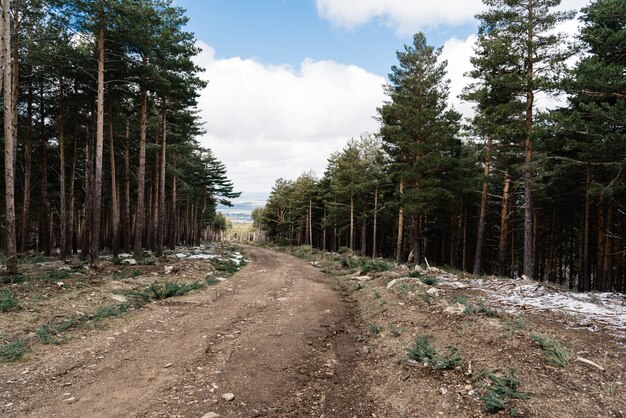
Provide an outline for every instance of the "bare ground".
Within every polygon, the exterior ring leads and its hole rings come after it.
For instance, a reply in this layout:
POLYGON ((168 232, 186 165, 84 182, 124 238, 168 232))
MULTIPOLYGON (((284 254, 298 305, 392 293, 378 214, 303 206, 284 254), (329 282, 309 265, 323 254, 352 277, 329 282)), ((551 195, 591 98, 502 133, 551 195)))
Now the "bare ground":
POLYGON ((354 325, 349 307, 332 285, 333 281, 313 267, 298 259, 266 249, 250 248, 247 256, 251 263, 228 281, 189 296, 152 303, 137 313, 112 322, 106 329, 92 332, 84 339, 41 349, 31 361, 0 367, 1 415, 9 416, 50 417, 177 416, 200 417, 211 411, 226 416, 368 416, 377 409, 367 398, 367 387, 354 364, 354 325), (226 392, 236 396, 231 402, 221 399, 226 392))
MULTIPOLYGON (((388 288, 389 281, 407 274, 402 268, 361 276, 356 269, 338 269, 338 255, 305 261, 269 249, 246 247, 250 264, 225 282, 181 297, 155 302, 94 329, 78 331, 62 345, 37 345, 32 353, 20 362, 0 366, 0 416, 65 417, 202 417, 211 411, 223 417, 488 417, 483 397, 492 385, 481 370, 502 376, 514 369, 519 381, 518 390, 531 396, 526 400, 506 398, 506 408, 495 414, 534 417, 624 417, 626 411, 624 338, 604 329, 572 326, 571 318, 559 312, 526 310, 515 316, 503 313, 505 308, 474 289, 455 289, 436 284, 428 286, 416 280, 388 288), (408 361, 407 350, 418 336, 429 336, 435 349, 442 354, 452 345, 463 359, 459 366, 443 371, 408 361), (571 358, 566 368, 549 365, 532 335, 551 336, 560 342, 571 358), (473 306, 480 300, 498 314, 450 312, 462 299, 473 306), (227 392, 235 395, 230 402, 221 397, 227 392), (596 366, 575 360, 579 357, 591 361, 596 366), (311 264, 334 274, 325 274, 311 264)), ((89 286, 60 291, 49 285, 53 297, 23 302, 26 308, 0 317, 2 327, 27 329, 27 320, 40 322, 45 310, 55 309, 64 315, 84 307, 84 300, 101 303, 116 289, 132 283, 163 279, 162 266, 144 266, 139 277, 100 282, 92 278, 89 286)), ((165 279, 187 281, 204 277, 206 260, 168 260, 178 271, 165 279)))

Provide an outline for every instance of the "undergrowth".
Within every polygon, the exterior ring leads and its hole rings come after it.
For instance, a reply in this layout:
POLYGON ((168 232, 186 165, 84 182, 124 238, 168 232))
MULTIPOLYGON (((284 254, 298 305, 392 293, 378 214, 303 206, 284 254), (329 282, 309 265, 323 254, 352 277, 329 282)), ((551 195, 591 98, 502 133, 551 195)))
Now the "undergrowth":
POLYGON ((483 385, 484 393, 480 398, 484 403, 485 411, 492 413, 499 412, 508 409, 509 415, 517 415, 519 411, 515 408, 509 406, 507 403, 510 399, 515 399, 524 400, 529 399, 529 395, 518 390, 520 382, 514 369, 511 369, 506 372, 501 374, 497 374, 489 370, 482 370, 475 376, 475 380, 482 381, 483 385))
POLYGON ((14 310, 18 307, 18 302, 14 294, 11 290, 7 289, 0 289, 0 312, 8 312, 14 310))
POLYGON ((557 367, 566 367, 569 363, 570 355, 560 343, 555 338, 548 336, 543 336, 534 334, 530 334, 530 338, 539 345, 541 346, 546 362, 551 365, 557 367))
POLYGON ((447 347, 449 355, 445 356, 438 354, 432 345, 428 336, 419 336, 415 339, 413 347, 407 349, 409 359, 413 360, 419 363, 429 366, 434 369, 451 369, 461 364, 463 359, 458 354, 458 349, 455 347, 447 347))

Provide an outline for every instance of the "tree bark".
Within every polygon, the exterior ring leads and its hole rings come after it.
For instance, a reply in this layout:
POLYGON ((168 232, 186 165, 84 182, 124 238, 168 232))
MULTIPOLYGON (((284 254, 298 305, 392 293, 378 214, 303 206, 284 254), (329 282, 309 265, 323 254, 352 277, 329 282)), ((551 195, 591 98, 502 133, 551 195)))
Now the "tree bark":
POLYGON ((484 241, 484 236, 486 219, 487 205, 487 200, 489 188, 488 178, 490 173, 491 159, 491 150, 493 138, 490 134, 487 139, 486 148, 486 156, 482 189, 481 205, 478 226, 473 273, 475 276, 479 275, 481 271, 482 253, 484 241))
POLYGON ((27 101, 27 107, 26 130, 24 138, 24 174, 23 201, 21 214, 20 231, 20 251, 25 252, 28 248, 30 239, 30 231, 29 227, 30 221, 31 183, 32 169, 32 132, 33 114, 32 110, 33 100, 33 89, 32 85, 29 81, 27 101))
POLYGON ((104 135, 104 61, 105 57, 104 52, 104 29, 100 27, 97 37, 98 62, 97 89, 97 107, 95 157, 95 176, 92 191, 93 201, 91 231, 90 262, 93 265, 98 256, 100 247, 102 192, 103 151, 104 135))
POLYGON ((583 291, 589 291, 591 288, 591 269, 589 245, 590 231, 590 197, 591 177, 591 173, 590 169, 587 169, 586 183, 585 188, 584 220, 583 254, 583 265, 582 278, 580 290, 583 291))
POLYGON ((499 273, 505 276, 507 267, 505 263, 506 261, 506 253, 508 237, 508 213, 509 201, 510 179, 508 171, 505 171, 504 176, 503 195, 501 205, 500 233, 498 258, 499 266, 499 273))
MULTIPOLYGON (((525 152, 524 171, 524 245, 523 274, 529 278, 533 277, 534 254, 532 214, 533 203, 532 200, 532 176, 533 144, 532 133, 533 135, 533 112, 534 94, 532 90, 533 73, 534 51, 530 46, 526 60, 527 72, 527 83, 525 120, 526 136, 524 144, 525 152)), ((533 3, 529 1, 528 18, 528 46, 533 45, 533 3)))
MULTIPOLYGON (((65 145, 64 118, 63 108, 61 107, 59 118, 60 118, 59 135, 59 152, 60 162, 59 181, 60 201, 59 205, 60 207, 60 221, 59 228, 60 234, 59 241, 60 257, 64 262, 66 258, 66 249, 67 219, 66 184, 65 157, 65 145)), ((63 99, 63 81, 61 81, 61 102, 63 99)))
MULTIPOLYGON (((402 259, 403 238, 404 220, 404 214, 402 202, 399 209, 398 220, 398 226, 396 248, 396 261, 401 263, 402 259)), ((400 194, 400 200, 401 200, 404 188, 403 180, 400 180, 399 190, 400 194)))
POLYGON ((124 228, 123 232, 124 236, 124 250, 129 252, 131 247, 132 229, 130 211, 131 207, 130 194, 130 162, 129 147, 130 135, 129 122, 127 118, 125 124, 124 149, 124 220, 123 218, 124 228))
POLYGON ((74 131, 73 143, 72 166, 70 177, 68 213, 67 229, 66 242, 61 244, 66 246, 66 255, 72 250, 76 251, 74 236, 75 238, 75 225, 74 221, 75 217, 75 183, 77 159, 77 141, 78 143, 77 127, 74 131))
POLYGON ((6 239, 6 251, 7 273, 16 275, 18 271, 17 264, 16 227, 14 193, 14 183, 15 179, 14 174, 14 139, 13 96, 11 54, 10 11, 10 0, 2 0, 2 26, 1 30, 2 36, 3 61, 4 69, 3 73, 4 111, 5 162, 5 207, 6 217, 5 221, 6 239))
POLYGON ((373 222, 372 241, 372 258, 376 257, 377 249, 376 245, 377 239, 377 224, 378 202, 378 187, 377 185, 375 189, 374 204, 373 222))
POLYGON ((120 223, 118 195, 115 158, 114 132, 113 129, 113 119, 112 106, 109 100, 108 108, 109 120, 108 128, 109 126, 109 139, 110 159, 111 181, 111 213, 112 231, 111 248, 114 256, 118 256, 119 244, 119 229, 120 223))
POLYGON ((353 192, 351 192, 350 201, 350 230, 349 245, 351 250, 354 250, 354 200, 354 196, 353 192))
MULTIPOLYGON (((140 122, 139 161, 137 171, 137 200, 135 220, 134 255, 137 257, 141 255, 143 234, 145 215, 145 169, 146 149, 147 109, 147 89, 142 84, 140 95, 140 122)), ((147 62, 144 57, 144 64, 147 62)))
POLYGON ((157 238, 157 245, 156 254, 160 257, 162 253, 165 231, 165 195, 166 173, 166 159, 167 133, 166 102, 164 99, 163 104, 161 126, 162 135, 161 144, 161 153, 159 185, 159 193, 158 204, 159 208, 158 213, 157 238))
POLYGON ((41 248, 45 256, 49 256, 51 252, 50 243, 50 226, 49 207, 47 174, 47 144, 48 140, 46 136, 45 127, 44 97, 44 90, 43 85, 40 86, 41 100, 41 106, 39 126, 40 126, 40 152, 41 178, 40 183, 41 187, 40 218, 40 236, 41 248))

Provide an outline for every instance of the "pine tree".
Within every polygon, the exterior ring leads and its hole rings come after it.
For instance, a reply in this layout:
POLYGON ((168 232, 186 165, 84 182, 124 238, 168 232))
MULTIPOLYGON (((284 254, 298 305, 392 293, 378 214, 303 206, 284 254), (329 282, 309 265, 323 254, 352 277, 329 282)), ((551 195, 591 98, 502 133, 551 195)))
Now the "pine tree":
POLYGON ((477 16, 480 23, 479 33, 482 45, 488 52, 483 58, 482 62, 474 60, 495 73, 488 76, 496 78, 499 86, 505 86, 504 99, 498 101, 508 103, 512 92, 524 102, 524 130, 523 134, 524 158, 523 174, 524 192, 524 251, 523 274, 531 278, 534 273, 533 198, 534 159, 533 155, 535 138, 536 110, 535 98, 538 93, 554 91, 557 87, 557 80, 564 67, 564 62, 569 52, 564 46, 564 36, 554 33, 555 26, 560 22, 572 17, 572 13, 552 11, 560 4, 560 0, 483 0, 489 10, 477 16))
POLYGON ((414 36, 412 45, 397 53, 398 65, 392 67, 386 92, 391 100, 378 109, 382 123, 381 134, 385 149, 392 161, 392 176, 399 188, 401 202, 399 216, 397 259, 401 258, 402 248, 403 216, 410 217, 411 248, 416 261, 421 261, 422 235, 428 214, 447 204, 451 195, 446 186, 445 173, 454 170, 455 159, 458 154, 460 143, 456 137, 459 127, 460 115, 455 111, 447 110, 448 86, 449 80, 446 80, 446 62, 437 62, 442 49, 436 50, 426 43, 426 38, 421 32, 414 36))

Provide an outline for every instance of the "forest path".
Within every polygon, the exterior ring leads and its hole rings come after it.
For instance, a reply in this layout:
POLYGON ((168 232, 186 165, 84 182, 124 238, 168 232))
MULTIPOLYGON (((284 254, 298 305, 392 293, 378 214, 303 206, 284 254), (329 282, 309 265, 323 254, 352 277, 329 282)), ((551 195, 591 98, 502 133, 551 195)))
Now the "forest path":
POLYGON ((31 362, 0 370, 0 384, 14 394, 13 402, 24 404, 19 413, 31 417, 147 417, 162 416, 201 417, 212 411, 224 417, 272 416, 318 416, 336 417, 371 416, 377 409, 368 399, 368 385, 356 366, 358 350, 351 308, 333 284, 333 280, 302 260, 267 249, 249 247, 245 250, 250 263, 229 280, 191 295, 150 304, 143 311, 113 322, 107 329, 94 331, 85 338, 45 351, 31 362), (229 402, 222 397, 229 392, 235 395, 229 402))

